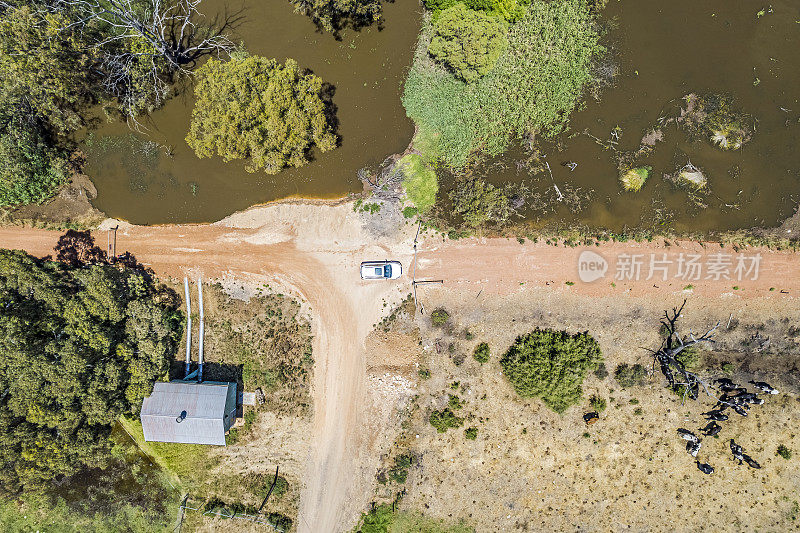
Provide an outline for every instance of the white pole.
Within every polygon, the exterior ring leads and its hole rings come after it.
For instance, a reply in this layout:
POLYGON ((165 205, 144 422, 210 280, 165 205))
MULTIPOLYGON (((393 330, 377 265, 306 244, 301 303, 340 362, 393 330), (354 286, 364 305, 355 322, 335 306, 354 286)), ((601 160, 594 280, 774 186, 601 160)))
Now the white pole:
POLYGON ((202 382, 204 357, 203 351, 204 343, 204 314, 203 303, 202 282, 201 278, 198 278, 199 302, 200 316, 199 339, 199 360, 198 383, 202 382))
POLYGON ((185 374, 184 379, 187 377, 190 371, 190 360, 191 338, 191 329, 192 325, 191 312, 189 288, 188 278, 184 277, 185 297, 187 317, 186 342, 186 351, 185 374))

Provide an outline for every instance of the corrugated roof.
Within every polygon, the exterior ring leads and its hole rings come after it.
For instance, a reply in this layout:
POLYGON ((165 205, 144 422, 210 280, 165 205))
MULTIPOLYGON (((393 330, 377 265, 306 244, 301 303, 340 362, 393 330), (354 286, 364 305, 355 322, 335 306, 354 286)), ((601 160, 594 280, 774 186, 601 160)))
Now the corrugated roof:
POLYGON ((235 415, 236 383, 207 382, 201 383, 175 381, 173 382, 155 382, 152 395, 144 399, 140 416, 146 441, 225 445, 225 431, 233 424, 235 415))

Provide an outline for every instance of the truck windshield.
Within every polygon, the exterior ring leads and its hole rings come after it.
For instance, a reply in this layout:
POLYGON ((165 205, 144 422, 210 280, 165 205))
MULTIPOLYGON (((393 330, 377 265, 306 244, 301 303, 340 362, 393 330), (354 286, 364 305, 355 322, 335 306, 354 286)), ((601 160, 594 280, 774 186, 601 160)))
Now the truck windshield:
POLYGON ((385 265, 384 268, 384 277, 387 278, 391 278, 392 274, 392 270, 390 265, 385 265))

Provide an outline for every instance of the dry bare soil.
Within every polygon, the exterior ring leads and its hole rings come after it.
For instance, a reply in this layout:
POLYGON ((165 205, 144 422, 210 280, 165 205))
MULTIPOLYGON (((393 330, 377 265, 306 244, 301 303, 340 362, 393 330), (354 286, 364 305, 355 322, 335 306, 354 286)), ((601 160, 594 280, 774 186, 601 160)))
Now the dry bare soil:
MULTIPOLYGON (((431 377, 420 381, 392 453, 413 453, 417 462, 410 470, 401 507, 435 518, 463 519, 478 531, 704 531, 786 531, 798 528, 800 491, 800 405, 798 401, 800 336, 797 306, 793 300, 696 297, 687 292, 688 302, 680 324, 684 332, 702 332, 721 320, 715 351, 702 353, 706 375, 722 377, 721 364, 725 360, 735 365, 734 380, 765 379, 782 390, 778 396, 767 396, 765 404, 753 407, 747 419, 731 413, 718 438, 704 437, 698 459, 715 467, 714 475, 701 474, 676 431, 680 427, 695 431, 707 423, 701 415, 715 403, 709 396, 685 403, 667 388, 659 373, 645 385, 623 389, 612 374, 619 363, 651 365, 646 348, 660 345, 659 321, 666 308, 682 303, 683 293, 667 297, 632 297, 625 293, 586 297, 563 285, 558 288, 521 288, 504 296, 471 290, 426 289, 421 297, 426 309, 445 308, 452 317, 444 327, 432 327, 429 314, 414 320, 420 329, 422 345, 418 366, 431 377), (610 376, 600 379, 591 373, 584 383, 584 401, 558 416, 537 399, 521 400, 504 377, 498 360, 518 336, 539 327, 589 332, 599 341, 610 376), (465 420, 462 427, 439 434, 427 421, 432 410, 446 407, 450 395, 456 395, 466 404, 455 412, 465 420), (736 464, 727 444, 732 438, 761 464, 760 471, 736 464), (595 394, 608 402, 596 425, 586 426, 581 415, 593 410, 586 399, 595 394), (489 343, 491 360, 482 366, 471 355, 478 342, 489 343), (775 455, 779 443, 796 451, 790 461, 775 455), (465 439, 466 427, 479 428, 476 440, 465 439)), ((391 497, 398 488, 376 492, 378 497, 391 497)))

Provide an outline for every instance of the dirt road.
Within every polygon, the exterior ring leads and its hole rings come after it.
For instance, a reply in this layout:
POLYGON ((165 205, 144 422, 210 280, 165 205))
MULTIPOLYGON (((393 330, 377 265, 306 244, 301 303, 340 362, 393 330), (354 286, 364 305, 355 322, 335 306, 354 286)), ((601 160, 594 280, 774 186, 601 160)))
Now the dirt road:
MULTIPOLYGON (((348 206, 276 205, 251 209, 214 224, 148 227, 120 225, 116 250, 129 251, 159 274, 178 277, 202 275, 205 279, 233 277, 242 282, 265 283, 303 298, 314 324, 314 447, 308 465, 298 520, 299 531, 340 531, 350 529, 370 498, 372 483, 359 452, 369 438, 366 428, 364 339, 380 319, 411 290, 409 273, 412 256, 413 227, 408 226, 391 239, 373 237, 362 225, 362 219, 348 206), (386 258, 401 260, 407 273, 397 282, 362 282, 357 267, 361 260, 386 258)), ((574 292, 588 297, 623 292, 660 297, 684 291, 733 297, 794 298, 800 291, 800 254, 750 249, 743 252, 695 244, 606 244, 590 249, 601 256, 583 259, 596 265, 606 261, 606 275, 590 283, 582 283, 577 269, 582 250, 505 239, 445 241, 439 235, 421 240, 417 279, 443 279, 448 286, 492 293, 513 293, 523 286, 574 292)), ((1 228, 0 247, 22 249, 39 256, 50 254, 59 234, 41 229, 1 228)), ((106 244, 105 231, 96 232, 97 244, 106 244)), ((425 304, 424 288, 418 294, 425 304)))

